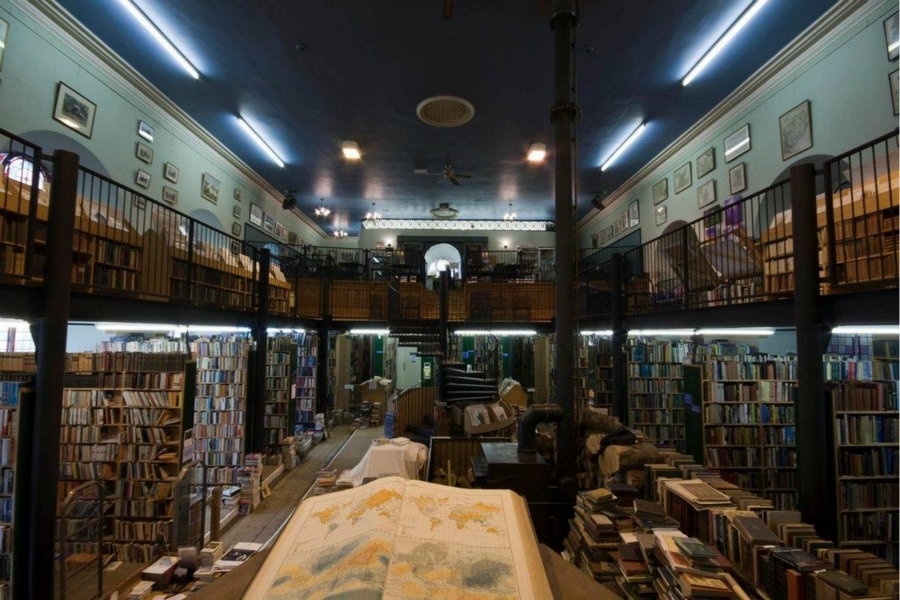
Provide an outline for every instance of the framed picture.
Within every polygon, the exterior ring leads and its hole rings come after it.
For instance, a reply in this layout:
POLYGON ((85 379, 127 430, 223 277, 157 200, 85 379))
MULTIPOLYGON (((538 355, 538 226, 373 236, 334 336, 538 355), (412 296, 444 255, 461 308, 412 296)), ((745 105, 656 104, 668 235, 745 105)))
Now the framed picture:
POLYGON ((658 227, 667 221, 667 209, 664 205, 655 209, 655 222, 658 227))
POLYGON ((235 187, 233 196, 236 201, 241 202, 243 201, 243 192, 240 188, 236 188, 235 187))
POLYGON ((152 164, 153 158, 153 151, 150 147, 146 145, 141 142, 137 142, 136 149, 136 157, 143 162, 148 164, 152 164))
POLYGON ((179 178, 179 168, 172 163, 168 162, 164 166, 164 178, 170 182, 177 183, 179 178))
POLYGON ((153 142, 154 138, 154 129, 148 124, 143 121, 139 121, 137 133, 140 136, 151 143, 153 142))
POLYGON ((674 189, 675 195, 687 189, 692 186, 691 167, 691 163, 689 162, 676 170, 673 175, 674 189))
POLYGON ((259 226, 263 226, 263 220, 264 214, 262 210, 257 204, 251 203, 249 218, 250 223, 259 226))
POLYGON ((233 223, 232 226, 232 234, 235 236, 240 236, 241 234, 241 225, 238 223, 233 223))
POLYGON ((639 204, 637 199, 629 204, 628 215, 629 227, 634 227, 638 226, 640 222, 639 217, 639 204))
POLYGON ((606 234, 606 230, 602 229, 597 234, 596 233, 598 246, 601 246, 606 243, 607 239, 606 234))
POLYGON ((628 210, 621 212, 619 219, 619 230, 623 232, 629 228, 629 211, 628 210))
POLYGON ((715 160, 714 147, 711 147, 697 158, 697 175, 698 179, 713 171, 715 168, 715 160))
POLYGON ((151 175, 147 172, 142 170, 138 170, 136 175, 135 184, 143 188, 149 188, 151 180, 151 175))
POLYGON ((233 208, 233 217, 236 218, 241 218, 242 212, 241 207, 236 205, 233 208))
POLYGON ((146 206, 146 199, 142 196, 135 194, 133 198, 133 205, 139 209, 144 209, 146 206))
POLYGON ((724 139, 724 150, 725 162, 727 163, 741 155, 747 152, 751 149, 751 141, 749 124, 748 123, 724 139))
POLYGON ((283 238, 284 234, 284 229, 282 224, 280 223, 276 223, 274 228, 274 232, 275 236, 276 237, 280 239, 283 238))
POLYGON ((201 196, 211 202, 217 204, 220 186, 220 181, 216 179, 208 173, 203 173, 201 184, 201 196))
POLYGON ((6 44, 6 40, 8 28, 8 23, 4 20, 0 19, 0 68, 2 68, 2 62, 6 44))
MULTIPOLYGON (((289 231, 287 235, 288 243, 291 245, 296 245, 298 241, 298 236, 294 231, 289 231)), ((383 248, 383 242, 376 242, 376 249, 379 249, 377 244, 381 243, 383 248)))
POLYGON ((606 233, 607 241, 611 241, 615 234, 615 229, 614 225, 611 225, 606 228, 606 233))
POLYGON ((698 199, 698 208, 702 208, 716 202, 716 195, 715 180, 711 180, 699 187, 697 191, 698 199))
POLYGON ((174 189, 164 185, 162 197, 163 201, 169 204, 173 205, 177 205, 178 199, 178 192, 174 189))
POLYGON ((891 91, 893 114, 896 115, 900 114, 900 94, 898 94, 898 90, 900 90, 900 86, 898 86, 898 74, 900 74, 900 70, 896 70, 889 75, 890 89, 891 91))
POLYGON ((898 51, 900 51, 898 47, 898 42, 900 42, 900 22, 897 17, 900 17, 900 13, 896 12, 883 22, 886 48, 889 60, 894 60, 898 58, 898 51))
POLYGON ((613 236, 611 237, 615 237, 619 235, 621 230, 620 227, 620 220, 617 219, 614 223, 612 227, 613 227, 613 236))
POLYGON ((96 105, 63 83, 59 81, 53 117, 56 121, 86 137, 91 139, 96 110, 96 105))
POLYGON ((667 199, 668 195, 668 191, 667 178, 664 178, 653 185, 652 190, 652 196, 654 205, 658 204, 662 202, 667 199))
POLYGON ((745 169, 746 163, 740 163, 729 170, 730 193, 733 195, 746 189, 745 169))
POLYGON ((786 160, 803 152, 813 146, 810 107, 810 101, 806 100, 790 110, 779 118, 779 123, 782 154, 782 160, 786 160))
POLYGON ((274 217, 268 214, 264 216, 263 226, 264 230, 270 233, 274 233, 275 223, 274 217))

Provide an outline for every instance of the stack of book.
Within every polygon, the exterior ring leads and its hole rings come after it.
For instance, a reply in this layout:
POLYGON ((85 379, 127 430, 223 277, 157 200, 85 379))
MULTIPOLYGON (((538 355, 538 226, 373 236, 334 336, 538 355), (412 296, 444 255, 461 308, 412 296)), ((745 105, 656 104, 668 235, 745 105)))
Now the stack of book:
POLYGON ((610 554, 615 551, 621 540, 614 519, 620 520, 620 515, 613 511, 621 512, 616 505, 616 498, 608 490, 598 489, 578 494, 575 509, 575 518, 570 520, 570 531, 564 542, 565 552, 564 556, 571 562, 579 566, 589 575, 597 581, 612 581, 619 572, 610 554), (613 518, 608 516, 601 511, 608 512, 613 518))
POLYGON ((284 467, 286 471, 290 471, 298 465, 297 456, 294 450, 294 437, 286 437, 281 441, 280 449, 283 460, 284 467))
MULTIPOLYGON (((884 559, 859 549, 847 548, 839 549, 823 549, 818 551, 818 555, 856 580, 867 586, 869 596, 876 597, 897 598, 900 593, 900 574, 897 569, 884 559)), ((845 580, 841 582, 832 579, 831 575, 823 578, 821 574, 817 574, 816 591, 816 599, 840 597, 832 593, 826 593, 825 587, 838 589, 844 594, 853 595, 844 588, 854 584, 845 580)))
POLYGON ((659 563, 653 584, 660 597, 694 598, 745 597, 738 583, 729 573, 730 564, 719 553, 696 538, 692 538, 677 530, 659 530, 654 532, 656 539, 655 553, 659 563))
POLYGON ((219 541, 211 541, 200 551, 199 562, 199 569, 212 569, 216 561, 220 559, 224 553, 224 544, 219 541))
POLYGON ((652 585, 653 579, 653 566, 648 564, 640 543, 635 536, 635 540, 618 545, 615 562, 621 574, 616 576, 616 582, 619 589, 629 597, 636 597, 652 595, 655 593, 652 585))
POLYGON ((222 501, 223 513, 227 514, 238 505, 240 498, 241 487, 235 485, 233 486, 224 486, 222 489, 222 501))
POLYGON ((768 563, 764 579, 761 582, 766 592, 774 598, 800 598, 805 594, 809 584, 806 578, 807 574, 833 569, 830 563, 798 548, 786 547, 771 548, 768 553, 768 563))
POLYGON ((631 484, 610 482, 605 486, 612 494, 616 496, 619 506, 624 507, 631 507, 634 499, 642 497, 637 487, 631 484))
POLYGON ((260 483, 261 475, 260 471, 255 468, 249 467, 242 467, 237 474, 237 481, 241 488, 240 497, 241 514, 245 514, 245 507, 249 513, 258 507, 261 500, 261 485, 260 483))
POLYGON ((316 495, 328 493, 334 490, 338 474, 336 469, 332 468, 324 468, 316 472, 316 482, 314 492, 316 495))
POLYGON ((152 591, 154 585, 152 581, 139 581, 128 595, 128 600, 142 600, 148 597, 152 591))
POLYGON ((634 517, 634 523, 637 528, 644 532, 650 532, 659 529, 678 529, 679 523, 674 519, 667 515, 662 505, 648 500, 640 499, 633 500, 634 517))

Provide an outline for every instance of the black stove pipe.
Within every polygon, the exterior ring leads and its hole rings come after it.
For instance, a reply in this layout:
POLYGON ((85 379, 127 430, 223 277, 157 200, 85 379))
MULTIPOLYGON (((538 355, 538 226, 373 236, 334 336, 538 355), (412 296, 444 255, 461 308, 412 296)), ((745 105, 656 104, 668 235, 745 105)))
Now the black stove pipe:
POLYGON ((535 453, 537 450, 536 435, 535 429, 536 425, 542 422, 557 422, 561 421, 565 418, 566 414, 563 408, 557 404, 534 404, 527 409, 519 419, 518 432, 518 453, 535 453))

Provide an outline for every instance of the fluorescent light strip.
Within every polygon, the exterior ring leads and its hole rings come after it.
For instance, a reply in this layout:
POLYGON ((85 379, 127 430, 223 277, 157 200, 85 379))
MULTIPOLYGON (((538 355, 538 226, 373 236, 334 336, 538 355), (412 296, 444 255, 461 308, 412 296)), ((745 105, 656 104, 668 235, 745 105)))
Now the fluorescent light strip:
POLYGON ((342 150, 343 154, 347 159, 352 160, 357 160, 361 158, 361 152, 357 142, 352 140, 346 140, 342 142, 342 150))
POLYGON ((303 333, 306 331, 303 329, 281 328, 268 328, 267 331, 268 334, 289 333, 303 333))
POLYGON ((683 86, 686 86, 701 73, 712 60, 744 27, 757 13, 768 0, 756 0, 729 28, 692 68, 682 81, 683 86))
POLYGON ((512 221, 500 220, 451 220, 429 219, 386 219, 382 218, 377 220, 361 220, 361 226, 365 229, 403 230, 409 229, 420 230, 441 230, 456 231, 460 230, 473 231, 548 231, 555 223, 551 221, 532 221, 518 220, 512 221))
POLYGON ((245 327, 226 326, 188 325, 133 323, 98 323, 96 326, 98 330, 112 332, 169 332, 177 334, 190 333, 208 333, 212 332, 231 333, 249 333, 251 328, 245 327))
POLYGON ((0 318, 0 329, 23 329, 29 329, 30 327, 29 323, 23 320, 11 319, 6 319, 0 318))
POLYGON ((539 162, 543 161, 546 155, 546 145, 543 143, 533 143, 530 148, 529 152, 527 156, 527 160, 531 162, 539 162))
POLYGON ((611 337, 613 334, 613 330, 599 330, 595 331, 584 331, 580 332, 580 335, 585 336, 611 337))
POLYGON ((238 122, 247 134, 256 142, 258 146, 266 152, 269 156, 279 167, 283 168, 286 164, 263 139, 241 116, 237 117, 238 122))
POLYGON ((600 167, 600 171, 605 171, 640 135, 644 130, 646 126, 646 122, 642 122, 600 167))
POLYGON ((628 331, 628 336, 631 337, 656 336, 694 336, 694 329, 648 329, 646 330, 634 330, 628 331))
POLYGON ((831 329, 832 334, 857 334, 861 335, 868 334, 887 334, 900 335, 900 325, 889 325, 863 326, 854 325, 850 326, 838 326, 831 329))
POLYGON ((352 329, 348 332, 353 335, 390 335, 390 329, 371 329, 361 328, 359 329, 352 329))
POLYGON ((195 79, 200 79, 200 73, 174 45, 144 13, 136 6, 132 0, 119 0, 123 7, 125 7, 130 13, 184 69, 195 79))
POLYGON ((475 336, 482 335, 505 336, 532 336, 537 334, 537 331, 533 330, 499 330, 495 331, 489 330, 458 330, 453 333, 458 336, 475 336))
POLYGON ((711 335, 734 336, 749 336, 764 337, 774 335, 774 330, 766 328, 710 328, 708 329, 699 329, 694 332, 698 335, 711 335))

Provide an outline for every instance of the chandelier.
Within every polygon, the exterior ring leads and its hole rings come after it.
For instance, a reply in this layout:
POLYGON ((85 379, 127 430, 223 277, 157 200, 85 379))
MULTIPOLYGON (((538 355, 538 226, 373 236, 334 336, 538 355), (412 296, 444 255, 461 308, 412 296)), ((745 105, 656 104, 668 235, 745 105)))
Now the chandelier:
POLYGON ((315 216, 318 218, 323 218, 327 217, 331 214, 331 210, 324 205, 324 199, 320 197, 320 205, 315 208, 315 216))
POLYGON ((348 232, 342 229, 335 230, 333 235, 337 238, 345 238, 348 236, 348 232))
POLYGON ((377 221, 381 220, 381 215, 376 211, 375 207, 375 203, 373 202, 371 211, 367 213, 364 219, 364 223, 369 225, 370 227, 374 225, 377 221))
POLYGON ((506 221, 513 221, 517 220, 517 215, 513 212, 512 207, 512 203, 509 203, 509 209, 507 213, 503 215, 503 220, 506 221))

